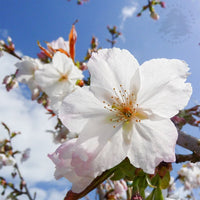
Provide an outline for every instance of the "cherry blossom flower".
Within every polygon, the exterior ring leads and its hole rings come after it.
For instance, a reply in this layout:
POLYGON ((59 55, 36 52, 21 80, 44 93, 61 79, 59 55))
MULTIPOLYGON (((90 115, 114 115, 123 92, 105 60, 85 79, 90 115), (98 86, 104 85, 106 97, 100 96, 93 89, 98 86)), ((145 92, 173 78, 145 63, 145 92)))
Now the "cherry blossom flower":
POLYGON ((184 184, 185 189, 190 190, 194 188, 198 188, 200 185, 200 163, 198 162, 196 163, 188 163, 182 167, 178 173, 180 177, 180 180, 182 180, 184 184))
POLYGON ((8 157, 4 155, 6 154, 0 153, 0 168, 1 170, 2 166, 11 166, 15 164, 16 162, 14 158, 10 156, 8 157))
POLYGON ((36 72, 35 77, 37 82, 45 93, 49 96, 51 105, 53 110, 56 112, 60 105, 64 97, 65 97, 75 89, 77 80, 78 80, 83 78, 82 71, 77 68, 74 64, 71 58, 67 57, 65 54, 58 52, 54 55, 52 62, 53 63, 45 64, 43 65, 43 69, 39 70, 36 72))
MULTIPOLYGON (((62 49, 69 53, 69 42, 64 40, 62 37, 57 38, 59 39, 53 41, 49 43, 48 42, 48 46, 49 46, 54 49, 57 50, 58 49, 62 49)), ((50 49, 49 49, 50 51, 52 50, 50 49)))
POLYGON ((71 164, 72 154, 75 148, 76 148, 76 144, 77 138, 76 138, 69 140, 60 146, 53 154, 48 154, 49 158, 53 161, 56 166, 55 177, 57 179, 64 177, 68 179, 73 185, 72 186, 72 191, 76 193, 78 193, 82 191, 84 189, 92 182, 93 178, 94 177, 84 177, 78 176, 74 170, 74 168, 71 164))
POLYGON ((20 160, 22 161, 20 162, 24 162, 29 159, 30 155, 30 148, 25 149, 22 153, 22 156, 20 160))
POLYGON ((22 61, 16 63, 15 65, 18 69, 18 71, 16 77, 17 81, 27 84, 30 89, 32 93, 32 99, 34 99, 38 96, 40 92, 39 87, 35 80, 35 73, 37 70, 42 68, 42 64, 39 59, 34 59, 27 56, 26 56, 24 57, 23 57, 22 61))
POLYGON ((125 181, 124 180, 120 180, 118 181, 114 181, 114 192, 116 197, 120 199, 122 196, 126 196, 126 192, 128 188, 128 187, 125 181))
POLYGON ((153 174, 156 166, 162 161, 171 162, 175 162, 175 146, 178 134, 176 128, 170 119, 182 109, 186 106, 192 93, 192 89, 190 84, 185 82, 188 75, 188 68, 186 63, 180 60, 174 59, 154 59, 146 62, 139 66, 138 62, 130 52, 126 50, 121 50, 117 48, 111 49, 103 49, 93 54, 87 65, 91 75, 91 85, 88 87, 78 88, 66 97, 60 109, 59 116, 65 126, 72 132, 80 133, 76 143, 76 149, 72 154, 71 164, 78 176, 93 176, 94 178, 102 173, 102 172, 115 166, 127 157, 134 166, 142 169, 147 173, 153 174))

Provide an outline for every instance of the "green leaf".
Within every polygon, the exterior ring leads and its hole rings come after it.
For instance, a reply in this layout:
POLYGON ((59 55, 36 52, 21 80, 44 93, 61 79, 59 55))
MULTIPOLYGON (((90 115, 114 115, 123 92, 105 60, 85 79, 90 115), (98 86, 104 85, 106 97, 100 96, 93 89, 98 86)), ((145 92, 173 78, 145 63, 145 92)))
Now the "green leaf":
POLYGON ((119 180, 125 178, 125 175, 122 169, 121 168, 117 169, 114 173, 114 174, 110 179, 114 181, 117 180, 119 180))
POLYGON ((164 200, 164 198, 162 194, 162 190, 160 188, 157 188, 153 189, 151 193, 146 199, 147 200, 164 200))
POLYGON ((153 189, 149 196, 145 199, 147 200, 154 200, 154 197, 155 189, 153 189))
POLYGON ((128 158, 125 159, 125 160, 121 162, 118 166, 115 167, 114 175, 111 178, 111 180, 121 180, 119 179, 125 178, 129 180, 133 180, 135 177, 135 169, 136 169, 130 162, 128 158))
POLYGON ((7 125, 3 122, 2 123, 2 124, 7 131, 10 136, 10 130, 7 125))
POLYGON ((151 184, 154 186, 160 187, 159 186, 160 177, 157 173, 156 176, 154 176, 151 180, 151 184))
POLYGON ((162 190, 160 188, 156 188, 158 189, 155 189, 154 200, 164 200, 163 193, 162 195, 162 190))
POLYGON ((169 185, 170 181, 170 173, 169 170, 161 180, 160 178, 160 188, 163 189, 167 189, 169 185))

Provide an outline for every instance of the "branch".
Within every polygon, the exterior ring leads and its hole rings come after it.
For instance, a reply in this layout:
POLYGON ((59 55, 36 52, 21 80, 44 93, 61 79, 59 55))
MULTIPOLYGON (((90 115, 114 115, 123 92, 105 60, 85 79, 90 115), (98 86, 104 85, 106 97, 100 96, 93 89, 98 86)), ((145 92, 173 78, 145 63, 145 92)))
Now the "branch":
POLYGON ((178 131, 179 134, 178 137, 177 143, 178 145, 183 147, 191 151, 197 156, 200 158, 200 139, 197 138, 186 134, 182 131, 178 131))
POLYGON ((192 154, 186 155, 176 154, 176 163, 179 163, 189 161, 195 163, 196 162, 200 162, 200 156, 199 156, 194 153, 192 154))

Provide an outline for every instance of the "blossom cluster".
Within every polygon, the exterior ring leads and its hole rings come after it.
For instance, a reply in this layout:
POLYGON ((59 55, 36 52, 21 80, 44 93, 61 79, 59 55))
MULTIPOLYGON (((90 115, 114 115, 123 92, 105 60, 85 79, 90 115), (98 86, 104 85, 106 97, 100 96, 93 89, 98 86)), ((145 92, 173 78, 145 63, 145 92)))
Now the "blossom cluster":
POLYGON ((73 184, 72 191, 77 193, 80 192, 99 175, 106 170, 115 166, 127 157, 134 166, 138 168, 142 168, 145 173, 153 174, 156 167, 161 161, 170 162, 175 162, 175 156, 174 150, 177 137, 177 129, 169 119, 187 104, 191 94, 191 87, 189 83, 185 83, 188 73, 188 69, 187 64, 180 60, 156 59, 145 62, 141 67, 135 58, 126 50, 122 50, 115 48, 111 49, 102 49, 92 55, 87 65, 91 75, 91 84, 82 88, 78 88, 72 93, 67 96, 64 100, 59 111, 59 117, 65 126, 72 132, 80 133, 78 138, 69 141, 65 143, 49 156, 56 165, 56 170, 55 174, 56 178, 65 177, 69 179, 73 184), (76 100, 81 98, 81 102, 76 100))
POLYGON ((182 167, 179 171, 178 173, 180 178, 180 179, 184 184, 185 189, 189 190, 193 190, 192 189, 200 187, 200 164, 199 162, 195 163, 192 163, 190 162, 186 164, 182 166, 182 167))
MULTIPOLYGON (((164 169, 163 174, 159 174, 156 168, 162 162, 170 163, 175 161, 175 146, 178 135, 176 127, 170 119, 186 106, 190 98, 192 91, 191 84, 186 82, 189 69, 185 62, 177 59, 154 59, 147 61, 140 65, 136 59, 128 50, 116 48, 106 49, 97 49, 97 41, 93 40, 94 47, 92 53, 87 56, 87 67, 80 67, 75 61, 75 51, 76 33, 73 25, 69 37, 69 42, 60 37, 55 41, 47 43, 47 50, 38 43, 41 50, 37 59, 25 56, 20 61, 16 63, 17 71, 13 77, 19 82, 28 85, 32 94, 32 99, 42 103, 53 115, 57 115, 59 119, 58 128, 62 135, 54 135, 63 144, 53 153, 48 155, 56 166, 55 175, 56 180, 62 177, 67 178, 72 184, 72 193, 80 193, 84 190, 106 171, 114 168, 119 165, 122 161, 127 160, 135 168, 139 168, 144 174, 153 174, 152 178, 153 182, 157 183, 166 176, 169 177, 168 171, 164 169), (90 85, 83 85, 83 69, 88 69, 90 76, 90 85), (66 135, 71 135, 65 143, 66 135)), ((121 182, 114 182, 114 191, 120 188, 125 188, 125 184, 121 182)), ((154 190, 150 195, 160 194, 160 188, 154 190)), ((142 174, 147 188, 146 175, 142 174)), ((116 196, 117 192, 112 194, 116 196)), ((167 187, 162 185, 161 188, 167 187)), ((134 172, 131 176, 135 176, 134 172)), ((122 172, 126 174, 129 172, 122 172)))
MULTIPOLYGON (((19 62, 15 64, 18 70, 16 76, 17 81, 27 84, 30 89, 32 93, 32 99, 35 99, 39 97, 41 92, 45 92, 48 96, 51 107, 56 114, 63 99, 77 87, 76 84, 78 80, 82 80, 83 76, 82 71, 77 68, 74 64, 73 60, 64 54, 59 51, 53 55, 52 62, 48 63, 44 63, 39 59, 34 59, 26 56, 19 62)), ((68 42, 65 42, 63 38, 57 38, 59 39, 48 44, 48 49, 50 53, 54 49, 62 49, 69 53, 69 46, 68 42)), ((39 56, 42 57, 41 53, 39 56)))

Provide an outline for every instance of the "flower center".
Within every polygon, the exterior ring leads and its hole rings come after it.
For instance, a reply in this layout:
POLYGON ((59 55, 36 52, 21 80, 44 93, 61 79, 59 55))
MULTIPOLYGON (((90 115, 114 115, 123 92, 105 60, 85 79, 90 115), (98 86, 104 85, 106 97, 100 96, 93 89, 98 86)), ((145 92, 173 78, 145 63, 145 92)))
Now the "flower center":
POLYGON ((122 85, 120 85, 121 89, 122 90, 117 91, 114 87, 113 90, 115 95, 113 96, 111 96, 111 104, 108 103, 104 101, 102 102, 106 105, 103 107, 113 114, 111 116, 109 119, 111 122, 115 122, 114 123, 113 127, 115 128, 118 125, 128 122, 132 121, 139 122, 143 119, 147 119, 147 114, 143 112, 141 108, 138 107, 138 104, 136 104, 136 96, 133 92, 129 93, 125 89, 124 90, 122 85))
POLYGON ((59 79, 60 82, 63 82, 68 80, 68 75, 66 74, 61 74, 60 78, 59 79))

